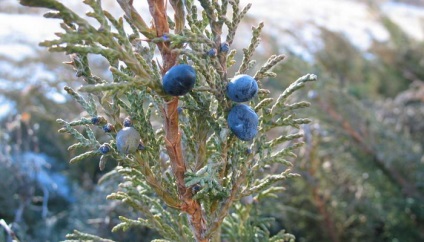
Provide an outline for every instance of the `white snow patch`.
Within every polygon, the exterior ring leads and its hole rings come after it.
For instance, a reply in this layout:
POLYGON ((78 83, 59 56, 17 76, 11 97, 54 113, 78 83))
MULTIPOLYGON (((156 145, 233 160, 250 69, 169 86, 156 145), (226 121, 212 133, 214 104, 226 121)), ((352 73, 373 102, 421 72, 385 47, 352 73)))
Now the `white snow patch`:
POLYGON ((47 98, 57 103, 61 103, 62 104, 66 102, 67 100, 65 96, 61 93, 60 93, 55 90, 52 91, 48 92, 47 91, 46 96, 47 98))
POLYGON ((29 85, 38 85, 57 81, 57 74, 48 69, 48 67, 44 63, 36 62, 30 63, 24 66, 17 66, 15 63, 6 61, 0 61, 0 89, 11 90, 13 89, 18 90, 23 89, 29 85))
MULTIPOLYGON (((390 38, 388 31, 378 21, 378 15, 363 2, 343 0, 300 0, 296 1, 288 0, 241 0, 241 8, 251 1, 253 5, 248 14, 259 20, 264 21, 266 25, 264 31, 270 33, 279 40, 281 46, 290 47, 292 51, 300 53, 309 52, 302 55, 311 55, 322 47, 319 28, 323 27, 336 32, 342 33, 358 50, 366 52, 373 41, 385 42, 390 38)), ((7 56, 13 60, 20 60, 28 56, 36 54, 36 52, 30 50, 26 45, 33 47, 43 40, 56 38, 53 32, 63 32, 59 26, 60 20, 54 19, 46 19, 40 15, 12 14, 0 13, 0 22, 2 26, 0 30, 0 55, 7 56)), ((424 40, 424 8, 389 1, 381 4, 381 10, 403 28, 408 34, 417 39, 424 40)), ((68 1, 62 0, 62 2, 76 12, 80 14, 92 10, 80 1, 68 1)), ((122 16, 123 12, 115 1, 105 0, 101 4, 116 17, 122 16)), ((150 22, 151 18, 145 1, 135 1, 135 6, 144 18, 146 22, 150 22)), ((245 34, 241 38, 237 38, 237 45, 246 46, 244 42, 248 42, 250 38, 245 34)), ((246 33, 250 32, 250 28, 241 27, 239 32, 246 33)), ((89 22, 97 26, 96 20, 86 17, 89 22)), ((7 4, 12 4, 12 0, 8 0, 7 4)), ((16 0, 15 4, 19 5, 16 0)))
POLYGON ((53 19, 46 19, 41 16, 32 15, 0 13, 0 22, 2 26, 0 29, 0 56, 9 58, 16 61, 20 61, 28 57, 32 57, 36 55, 37 49, 41 49, 37 44, 46 39, 51 39, 55 38, 54 33, 60 31, 59 20, 53 19))
POLYGON ((382 5, 382 11, 385 13, 409 35, 419 40, 424 40, 424 9, 411 5, 400 3, 392 2, 388 2, 382 5))
POLYGON ((14 108, 15 108, 15 104, 13 102, 6 98, 2 96, 0 96, 0 120, 4 118, 11 113, 14 108))
POLYGON ((2 23, 2 27, 0 29, 0 39, 2 43, 11 43, 22 42, 26 43, 37 44, 41 41, 48 39, 55 38, 54 33, 60 31, 60 25, 59 27, 60 20, 56 19, 47 19, 42 16, 35 15, 15 14, 0 13, 0 22, 2 23))
MULTIPOLYGON (((259 19, 264 20, 265 24, 269 25, 266 29, 271 30, 274 35, 281 35, 283 31, 287 30, 295 34, 299 39, 310 47, 309 51, 319 49, 319 33, 318 28, 323 27, 335 32, 339 32, 346 36, 357 48, 364 51, 369 48, 373 40, 382 41, 388 40, 389 35, 382 25, 378 23, 368 7, 363 3, 351 1, 329 0, 322 0, 318 1, 310 0, 293 1, 287 0, 269 0, 267 1, 254 1, 251 10, 248 12, 259 19)), ((286 39, 281 36, 281 41, 284 45, 288 44, 291 45, 297 43, 286 43, 286 39)), ((250 0, 242 0, 242 4, 247 4, 250 0)))
POLYGON ((68 180, 65 176, 56 171, 51 171, 50 169, 53 164, 59 162, 43 153, 25 152, 23 153, 19 153, 12 157, 12 160, 20 170, 21 173, 27 176, 36 183, 41 186, 41 188, 57 194, 68 200, 72 200, 72 196, 68 180))
POLYGON ((41 80, 50 81, 54 82, 57 78, 56 74, 49 70, 47 68, 43 63, 37 63, 39 64, 35 65, 32 71, 33 71, 33 73, 29 79, 31 83, 38 82, 41 80))
POLYGON ((22 61, 29 57, 35 56, 36 52, 34 47, 32 46, 20 44, 9 43, 1 44, 0 42, 0 57, 4 57, 12 60, 17 62, 22 61))
MULTIPOLYGON (((300 0, 296 1, 286 0, 271 0, 263 1, 241 0, 241 7, 251 2, 253 7, 249 10, 248 15, 252 16, 259 21, 264 21, 265 25, 264 32, 270 34, 275 38, 282 49, 288 49, 304 59, 309 61, 313 58, 313 54, 322 48, 323 44, 320 35, 320 28, 325 28, 331 31, 340 33, 344 36, 360 51, 366 55, 368 50, 374 41, 383 42, 390 40, 390 34, 379 21, 378 11, 372 9, 364 3, 355 1, 325 0, 300 0)), ((412 37, 420 40, 424 40, 424 8, 388 1, 380 5, 383 14, 385 14, 398 24, 404 31, 412 37)), ((240 28, 240 32, 245 32, 246 28, 240 28)), ((247 42, 250 39, 246 39, 240 42, 247 42)))

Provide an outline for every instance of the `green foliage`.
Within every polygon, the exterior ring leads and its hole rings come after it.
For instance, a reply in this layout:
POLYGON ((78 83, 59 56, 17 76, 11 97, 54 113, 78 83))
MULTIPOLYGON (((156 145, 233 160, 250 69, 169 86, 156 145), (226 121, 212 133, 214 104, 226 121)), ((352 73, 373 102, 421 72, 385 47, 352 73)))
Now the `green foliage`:
POLYGON ((227 241, 234 242, 240 241, 269 242, 292 242, 296 239, 293 235, 286 233, 282 230, 275 235, 271 236, 268 228, 274 220, 273 218, 265 218, 260 216, 257 211, 257 207, 253 204, 249 204, 245 206, 238 204, 235 207, 234 212, 230 214, 223 224, 222 229, 224 232, 223 238, 227 241), (252 209, 254 210, 252 214, 252 209))
MULTIPOLYGON (((423 206, 419 205, 423 198, 419 184, 423 182, 420 174, 424 168, 420 162, 422 151, 412 139, 407 135, 394 131, 392 126, 386 124, 374 114, 381 107, 368 104, 366 106, 347 93, 332 89, 327 84, 325 90, 319 90, 319 99, 315 101, 319 110, 327 115, 314 114, 320 117, 321 125, 306 132, 309 141, 304 156, 308 158, 298 163, 300 166, 298 172, 308 178, 299 188, 299 198, 304 198, 303 203, 308 203, 312 206, 308 210, 313 211, 319 215, 316 219, 323 222, 321 229, 325 231, 324 236, 333 240, 351 240, 355 241, 396 238, 408 241, 418 240, 423 236, 419 231, 421 226, 423 206), (311 194, 308 199, 302 194, 311 194)), ((323 235, 321 231, 314 233, 310 231, 305 236, 316 239, 323 235)))
POLYGON ((321 35, 325 44, 324 48, 315 54, 317 60, 316 67, 319 72, 323 72, 331 78, 337 81, 340 86, 359 98, 366 99, 368 95, 380 95, 384 97, 393 97, 401 91, 406 90, 411 83, 416 80, 423 80, 424 76, 422 65, 423 43, 411 38, 398 26, 388 18, 383 16, 381 20, 382 25, 385 26, 391 37, 389 43, 374 42, 372 47, 366 58, 362 52, 352 45, 350 41, 343 36, 325 29, 321 29, 322 33, 321 35))
MULTIPOLYGON (((297 93, 310 97, 312 107, 307 114, 319 122, 303 126, 306 145, 301 148, 299 161, 294 164, 294 170, 304 178, 293 180, 291 188, 276 199, 261 200, 264 216, 275 216, 281 226, 293 233, 299 241, 420 241, 424 239, 423 228, 424 201, 423 178, 423 157, 424 143, 422 137, 423 83, 421 55, 423 42, 412 39, 388 19, 382 17, 382 21, 391 35, 390 41, 383 43, 375 43, 371 49, 372 59, 356 50, 352 43, 339 34, 323 29, 324 50, 318 52, 316 62, 311 64, 292 58, 277 70, 291 77, 296 76, 295 67, 314 68, 322 80, 316 86, 316 90, 297 93)), ((286 84, 281 82, 272 84, 277 88, 286 84)))
MULTIPOLYGON (((96 27, 62 4, 54 0, 31 1, 21 0, 21 4, 34 7, 45 7, 53 10, 44 17, 62 19, 63 33, 57 33, 58 39, 41 42, 51 51, 71 53, 71 65, 86 82, 78 91, 66 86, 66 90, 88 114, 74 121, 57 120, 63 127, 59 131, 73 136, 78 141, 68 149, 82 148, 86 151, 71 159, 71 163, 99 155, 99 148, 102 144, 96 136, 96 126, 90 123, 91 118, 96 117, 113 125, 114 129, 105 142, 113 149, 100 158, 100 168, 104 167, 106 157, 117 161, 118 165, 112 172, 118 172, 123 178, 118 191, 109 195, 108 199, 119 200, 136 211, 142 212, 143 218, 132 219, 120 216, 121 223, 114 227, 113 231, 126 230, 137 227, 148 227, 156 230, 164 239, 173 241, 206 240, 220 237, 219 229, 234 203, 243 197, 251 195, 268 196, 281 190, 274 187, 276 183, 298 175, 290 172, 291 163, 284 159, 288 156, 295 157, 294 152, 303 142, 294 143, 290 146, 282 146, 283 142, 294 141, 302 136, 298 133, 287 135, 288 127, 298 128, 311 120, 295 117, 296 110, 310 106, 305 102, 286 104, 287 98, 307 82, 316 80, 316 76, 310 74, 303 76, 286 89, 275 102, 269 95, 269 90, 261 89, 257 98, 250 102, 260 117, 260 132, 251 144, 238 140, 229 130, 226 123, 226 115, 233 104, 224 96, 228 77, 227 68, 237 63, 233 59, 235 52, 218 52, 217 57, 205 55, 212 48, 220 49, 223 26, 229 29, 225 41, 231 46, 238 25, 250 6, 239 9, 238 1, 199 1, 202 16, 198 16, 198 6, 192 1, 169 1, 175 12, 174 17, 162 18, 165 13, 163 1, 148 1, 155 27, 148 27, 132 5, 132 1, 118 1, 125 14, 124 18, 115 18, 101 6, 101 1, 89 0, 83 1, 93 10, 86 15, 97 21, 100 27, 96 27), (189 63, 195 68, 198 76, 196 86, 190 94, 179 98, 183 113, 178 117, 177 110, 178 98, 173 99, 164 93, 161 86, 161 76, 176 63, 189 63), (140 132, 145 149, 126 156, 117 153, 115 135, 122 127, 123 116, 130 116, 134 123, 134 128, 140 132), (92 74, 87 54, 97 54, 103 56, 109 63, 113 78, 110 82, 92 74), (283 164, 286 168, 278 174, 268 175, 261 172, 265 167, 274 164, 283 164), (269 139, 266 132, 279 128, 280 137, 269 139), (155 56, 158 49, 163 59, 159 61, 155 56), (232 16, 227 16, 227 8, 232 9, 232 16), (188 218, 179 216, 181 212, 188 213, 188 218), (132 28, 128 33, 125 24, 132 28), (157 122, 163 122, 164 126, 160 127, 157 122), (200 185, 198 191, 193 190, 200 185)), ((257 233, 256 240, 278 241, 293 240, 292 236, 281 232, 272 238, 263 221, 258 219, 259 224, 247 226, 245 231, 234 232, 231 238, 243 239, 257 233)), ((264 25, 260 23, 258 27, 253 27, 251 43, 243 52, 243 59, 236 74, 248 73, 255 63, 252 56, 260 41, 259 36, 264 25)), ((271 69, 285 58, 281 55, 272 55, 254 76, 258 81, 267 77, 276 77, 271 69)), ((75 231, 67 239, 92 240, 104 240, 98 237, 75 231)), ((234 222, 235 217, 230 217, 227 224, 234 222)), ((236 208, 235 213, 247 213, 236 208)))

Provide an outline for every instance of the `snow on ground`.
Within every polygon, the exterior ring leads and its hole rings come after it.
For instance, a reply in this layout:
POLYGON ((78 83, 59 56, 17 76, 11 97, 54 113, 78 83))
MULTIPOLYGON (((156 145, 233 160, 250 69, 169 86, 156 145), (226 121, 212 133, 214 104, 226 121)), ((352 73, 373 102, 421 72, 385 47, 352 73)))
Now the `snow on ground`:
MULTIPOLYGON (((249 2, 253 4, 248 14, 266 23, 265 31, 280 39, 283 46, 290 46, 294 50, 300 52, 305 48, 313 52, 322 46, 319 40, 320 32, 317 27, 324 27, 330 30, 342 33, 360 50, 366 51, 373 41, 385 41, 389 39, 389 34, 377 20, 378 16, 364 3, 359 1, 339 0, 300 0, 296 1, 288 0, 241 0, 242 7, 249 2), (284 34, 283 31, 289 31, 291 34, 284 34)), ((32 48, 43 40, 54 38, 54 32, 60 32, 59 20, 44 18, 40 15, 10 14, 0 12, 0 56, 6 56, 11 59, 17 61, 36 54, 32 48)), ((388 1, 380 5, 381 10, 397 23, 409 34, 417 39, 424 40, 424 8, 415 7, 411 5, 403 4, 388 1)), ((111 9, 115 17, 122 12, 114 1, 103 1, 104 6, 111 9)), ((84 12, 89 9, 78 1, 67 2, 71 8, 80 13, 84 12)), ((239 38, 240 46, 245 45, 250 38, 239 38)), ((140 12, 146 12, 146 7, 137 1, 140 12)), ((18 4, 17 2, 6 1, 9 5, 18 4)))
MULTIPOLYGON (((371 45, 373 41, 383 42, 389 40, 390 36, 388 32, 383 25, 378 22, 378 13, 362 2, 356 1, 324 0, 317 1, 313 0, 302 0, 298 1, 282 0, 271 0, 263 1, 241 0, 241 4, 245 5, 250 2, 253 4, 249 14, 265 22, 265 31, 281 41, 282 46, 288 46, 291 50, 307 59, 311 59, 313 53, 321 47, 319 26, 332 31, 341 33, 348 39, 360 50, 366 52, 371 45)), ((390 1, 383 3, 380 7, 382 12, 391 18, 397 23, 409 34, 417 39, 424 40, 424 8, 415 7, 410 5, 395 3, 390 1)))
POLYGON ((42 16, 34 15, 0 13, 0 57, 4 57, 16 61, 21 61, 28 57, 33 57, 41 48, 37 46, 42 40, 55 38, 54 33, 60 31, 59 20, 53 19, 47 19, 42 16))
MULTIPOLYGON (((310 30, 317 26, 326 28, 330 30, 343 33, 359 47, 365 50, 369 45, 370 41, 370 37, 368 33, 372 33, 378 38, 384 40, 388 38, 388 35, 380 25, 370 18, 368 10, 364 4, 357 2, 334 0, 322 0, 318 1, 308 0, 297 1, 283 0, 270 0, 268 1, 253 1, 253 5, 249 13, 259 19, 263 20, 278 31, 287 30, 301 33, 305 40, 316 39, 316 32, 310 30)), ((249 2, 249 0, 242 0, 242 2, 249 2)))
POLYGON ((401 26, 406 33, 415 38, 419 40, 424 40, 424 9, 405 4, 393 2, 389 2, 382 5, 383 12, 387 14, 395 23, 401 26))
POLYGON ((1 96, 0 97, 0 120, 4 118, 13 111, 14 105, 15 104, 11 101, 1 96))
MULTIPOLYGON (((253 5, 248 14, 256 19, 240 27, 240 35, 236 36, 236 42, 239 47, 247 45, 250 39, 250 24, 261 20, 265 22, 264 31, 280 41, 281 48, 287 48, 308 60, 313 60, 313 53, 322 48, 323 44, 320 40, 320 26, 341 33, 348 39, 360 50, 365 52, 374 40, 379 41, 387 41, 390 37, 388 32, 378 21, 378 14, 361 1, 337 0, 299 0, 295 1, 287 0, 241 0, 242 7, 251 1, 253 5)), ((25 11, 24 7, 19 6, 18 1, 12 0, 6 0, 2 4, 7 4, 18 13, 2 13, 6 7, 0 8, 0 59, 9 61, 9 67, 0 69, 0 88, 5 87, 5 72, 18 72, 23 71, 18 67, 13 68, 13 63, 17 63, 29 57, 36 57, 42 51, 48 51, 44 48, 38 47, 38 43, 46 39, 55 39, 54 32, 63 32, 59 26, 60 20, 43 18, 41 13, 19 14, 25 11)), ((390 0, 380 5, 381 11, 390 17, 412 36, 418 39, 424 40, 424 9, 410 5, 395 3, 390 0)), ((105 8, 112 9, 113 15, 118 16, 122 13, 115 1, 106 0, 102 2, 105 8)), ((79 1, 65 2, 72 5, 69 7, 79 13, 86 12, 89 8, 79 1)), ((51 79, 51 74, 47 73, 42 74, 39 67, 33 77, 51 79)), ((144 16, 147 10, 144 1, 137 1, 137 7, 144 16)), ((0 63, 4 67, 7 63, 0 63)))

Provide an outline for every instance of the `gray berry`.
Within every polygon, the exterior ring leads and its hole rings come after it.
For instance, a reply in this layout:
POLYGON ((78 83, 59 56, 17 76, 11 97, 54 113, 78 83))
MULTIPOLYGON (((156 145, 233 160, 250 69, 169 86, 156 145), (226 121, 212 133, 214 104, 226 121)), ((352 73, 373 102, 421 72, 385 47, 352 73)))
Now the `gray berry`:
POLYGON ((135 128, 131 127, 125 127, 117 133, 116 138, 116 143, 118 152, 125 154, 128 154, 136 152, 139 146, 141 137, 139 133, 135 128))

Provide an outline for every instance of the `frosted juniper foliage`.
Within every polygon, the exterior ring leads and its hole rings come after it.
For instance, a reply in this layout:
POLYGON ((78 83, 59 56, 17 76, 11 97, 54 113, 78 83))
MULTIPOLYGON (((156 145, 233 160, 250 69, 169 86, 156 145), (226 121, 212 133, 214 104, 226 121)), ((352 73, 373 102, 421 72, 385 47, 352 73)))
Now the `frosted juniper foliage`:
MULTIPOLYGON (((240 7, 238 0, 184 0, 147 0, 151 16, 141 16, 130 0, 117 0, 124 15, 117 19, 103 9, 99 0, 83 0, 92 9, 84 16, 80 16, 56 0, 21 0, 22 5, 34 7, 44 7, 51 10, 44 17, 62 19, 63 32, 57 34, 58 38, 40 43, 51 51, 68 53, 71 59, 69 63, 86 83, 76 91, 69 87, 64 88, 86 111, 87 115, 73 121, 57 120, 64 126, 59 132, 70 133, 77 142, 68 149, 85 149, 86 151, 72 159, 71 163, 100 157, 99 166, 104 169, 106 157, 115 159, 119 165, 111 172, 119 173, 124 180, 115 193, 109 195, 107 199, 117 199, 145 215, 141 218, 120 217, 121 223, 114 227, 113 231, 145 226, 157 230, 165 241, 218 241, 222 238, 232 242, 245 239, 261 241, 293 241, 293 236, 282 231, 273 236, 268 232, 269 219, 262 219, 253 224, 249 214, 251 203, 240 203, 240 198, 251 197, 255 200, 262 199, 282 190, 280 182, 299 175, 290 172, 291 163, 287 159, 294 156, 293 150, 303 144, 297 140, 303 136, 290 130, 310 121, 295 116, 296 109, 307 107, 310 103, 304 102, 286 104, 287 98, 307 82, 316 80, 316 75, 308 74, 299 78, 275 100, 260 82, 269 77, 276 77, 271 69, 284 59, 284 55, 273 55, 254 73, 252 69, 255 63, 251 58, 260 41, 259 36, 264 24, 253 27, 250 45, 243 49, 241 64, 235 61, 236 50, 231 48, 238 25, 251 5, 240 7), (259 84, 258 94, 247 103, 259 117, 258 132, 252 141, 239 140, 230 130, 227 123, 228 113, 235 104, 225 95, 227 84, 232 77, 240 74, 250 74, 259 84), (178 64, 188 64, 196 70, 196 83, 191 91, 181 96, 170 96, 165 93, 162 86, 162 77, 169 69, 178 64), (127 154, 118 152, 116 142, 116 135, 123 127, 124 120, 127 116, 131 118, 132 126, 140 135, 143 148, 127 154), (89 54, 101 55, 108 61, 114 81, 106 81, 92 73, 88 59, 89 54), (114 127, 107 134, 109 141, 100 143, 94 132, 109 122, 114 127), (278 174, 267 174, 263 171, 272 164, 280 164, 285 170, 278 174), (270 140, 266 134, 271 131, 275 133, 281 132, 277 138, 270 140), (99 27, 92 26, 86 18, 93 18, 99 23, 99 27), (230 66, 238 70, 229 76, 227 71, 230 66), (108 152, 100 152, 99 147, 109 146, 108 152), (211 49, 220 50, 214 55, 207 55, 211 49), (154 122, 163 123, 158 129, 154 122)), ((83 240, 108 241, 97 236, 75 231, 67 237, 71 240, 83 240)))

